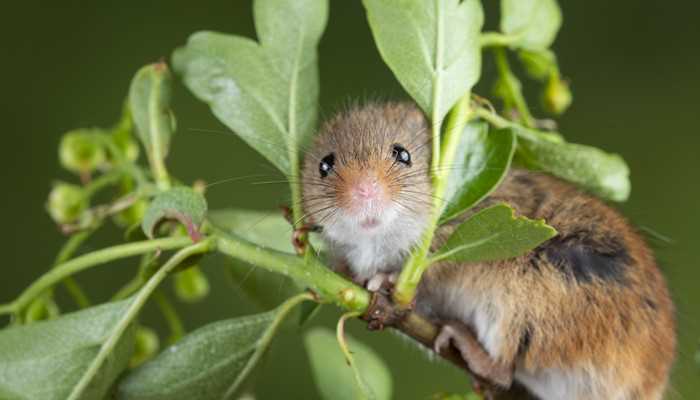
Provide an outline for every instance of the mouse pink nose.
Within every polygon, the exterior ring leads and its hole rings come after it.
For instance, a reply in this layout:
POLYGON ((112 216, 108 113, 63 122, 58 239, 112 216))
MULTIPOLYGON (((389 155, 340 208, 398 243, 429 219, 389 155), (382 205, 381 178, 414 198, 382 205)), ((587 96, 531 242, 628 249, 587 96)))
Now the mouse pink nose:
POLYGON ((378 181, 374 178, 368 177, 357 182, 353 190, 353 194, 358 200, 365 201, 370 201, 375 200, 381 197, 382 193, 382 189, 378 181))

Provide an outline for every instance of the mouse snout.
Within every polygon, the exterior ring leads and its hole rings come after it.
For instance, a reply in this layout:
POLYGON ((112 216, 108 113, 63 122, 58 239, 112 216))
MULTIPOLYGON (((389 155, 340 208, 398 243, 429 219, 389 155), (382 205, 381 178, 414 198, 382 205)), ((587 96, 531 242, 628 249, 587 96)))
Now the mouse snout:
POLYGON ((356 183, 354 188, 352 189, 353 195, 356 198, 360 201, 371 201, 379 198, 382 194, 382 189, 379 183, 376 178, 372 177, 365 177, 356 183))
POLYGON ((373 170, 367 169, 353 174, 348 174, 345 178, 343 190, 341 190, 341 203, 346 209, 355 214, 373 214, 382 211, 388 199, 388 195, 385 182, 382 181, 373 170))

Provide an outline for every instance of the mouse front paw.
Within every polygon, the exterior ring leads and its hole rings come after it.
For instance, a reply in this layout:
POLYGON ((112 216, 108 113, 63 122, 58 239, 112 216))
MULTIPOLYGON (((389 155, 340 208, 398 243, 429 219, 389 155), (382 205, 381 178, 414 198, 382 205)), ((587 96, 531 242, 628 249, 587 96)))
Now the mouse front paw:
POLYGON ((385 273, 381 272, 375 275, 366 282, 365 287, 368 291, 373 292, 377 292, 383 289, 388 293, 392 290, 394 286, 398 279, 398 272, 385 273))

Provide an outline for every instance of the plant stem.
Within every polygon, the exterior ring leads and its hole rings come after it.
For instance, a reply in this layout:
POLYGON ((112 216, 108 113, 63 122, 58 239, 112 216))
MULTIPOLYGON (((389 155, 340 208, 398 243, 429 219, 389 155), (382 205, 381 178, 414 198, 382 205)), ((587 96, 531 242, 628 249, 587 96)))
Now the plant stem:
POLYGON ((292 309, 301 302, 306 301, 313 300, 313 295, 309 293, 302 293, 287 300, 275 309, 276 315, 270 325, 257 343, 255 352, 249 360, 244 368, 229 387, 222 399, 229 399, 240 386, 240 385, 247 377, 260 358, 266 351, 275 335, 280 325, 292 309))
POLYGON ((100 348, 98 353, 69 396, 68 400, 76 400, 80 398, 87 387, 91 382, 126 330, 133 321, 149 297, 158 286, 174 268, 187 258, 195 254, 200 254, 209 251, 214 241, 210 239, 206 239, 182 249, 175 254, 154 274, 137 294, 130 303, 126 311, 117 323, 114 328, 100 348))
POLYGON ((521 39, 522 35, 520 34, 505 34, 498 32, 483 32, 481 35, 480 42, 482 47, 504 47, 509 46, 516 43, 521 39))
POLYGON ((165 319, 170 330, 170 336, 167 343, 172 344, 179 340, 184 335, 185 331, 184 326, 175 308, 161 289, 155 293, 155 299, 157 304, 160 309, 162 314, 165 319))
POLYGON ((444 38, 443 5, 443 1, 435 1, 435 9, 437 24, 437 29, 435 47, 435 61, 433 79, 432 108, 431 122, 432 134, 432 147, 431 170, 433 177, 433 181, 435 181, 439 167, 441 164, 441 130, 442 124, 440 100, 441 94, 441 82, 439 74, 443 69, 443 60, 444 56, 443 43, 444 38))
POLYGON ((528 107, 523 94, 520 81, 514 75, 510 67, 505 50, 501 47, 493 49, 498 71, 502 82, 505 86, 508 92, 508 97, 505 102, 510 101, 516 109, 524 124, 528 127, 534 127, 534 119, 528 107))
POLYGON ((0 306, 0 310, 15 312, 21 311, 35 298, 46 290, 67 277, 93 266, 103 264, 115 260, 158 250, 170 250, 184 247, 192 242, 187 236, 150 240, 114 246, 83 255, 74 259, 58 265, 33 282, 16 300, 9 304, 0 306))
MULTIPOLYGON (((101 224, 98 224, 90 229, 76 233, 69 238, 60 250, 55 260, 53 268, 62 263, 68 261, 86 240, 98 229, 101 224)), ((75 279, 71 277, 64 278, 63 284, 69 294, 80 308, 84 308, 89 306, 90 302, 87 296, 75 279)))
POLYGON ((263 248, 248 242, 233 235, 217 230, 215 234, 217 238, 217 250, 224 254, 271 271, 285 275, 309 287, 323 301, 332 302, 349 311, 365 312, 370 302, 370 294, 364 289, 340 276, 322 264, 314 257, 299 257, 291 254, 263 248))
POLYGON ((394 300, 403 307, 408 307, 413 300, 417 286, 424 272, 428 265, 427 260, 428 253, 443 210, 446 204, 443 200, 447 185, 450 169, 446 167, 454 163, 454 157, 462 131, 473 114, 470 105, 470 93, 466 93, 457 103, 449 114, 445 131, 445 140, 441 151, 443 160, 434 173, 433 186, 433 205, 431 218, 423 236, 420 246, 413 252, 407 261, 400 275, 394 291, 394 300))
POLYGON ((547 132, 530 129, 505 118, 491 111, 491 110, 479 107, 475 111, 475 115, 480 118, 488 122, 492 125, 499 129, 506 128, 513 128, 513 130, 518 136, 529 140, 538 141, 543 140, 555 143, 563 143, 564 141, 562 137, 557 133, 553 132, 547 132))

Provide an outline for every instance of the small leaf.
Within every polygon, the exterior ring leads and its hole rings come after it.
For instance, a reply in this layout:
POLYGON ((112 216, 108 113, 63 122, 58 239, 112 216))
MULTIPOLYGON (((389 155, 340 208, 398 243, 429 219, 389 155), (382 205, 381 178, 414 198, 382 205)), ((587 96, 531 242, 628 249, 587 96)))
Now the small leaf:
POLYGON ((479 36, 483 21, 483 11, 479 0, 405 0, 398 2, 391 0, 363 0, 373 35, 381 56, 404 88, 425 112, 435 120, 441 121, 457 100, 470 90, 479 78, 481 70, 481 50, 479 36))
POLYGON ((145 214, 142 224, 142 228, 144 232, 149 238, 153 238, 155 228, 163 219, 173 219, 177 220, 185 226, 191 238, 195 241, 199 240, 200 235, 199 228, 205 217, 207 209, 207 205, 206 201, 202 195, 190 188, 182 186, 173 188, 167 191, 159 193, 150 204, 145 214))
POLYGON ((628 200, 631 188, 629 177, 629 169, 623 158, 617 154, 607 153, 599 149, 589 146, 549 140, 545 139, 540 132, 518 128, 517 131, 519 135, 518 146, 518 160, 530 169, 544 171, 561 178, 579 185, 584 189, 604 198, 610 200, 621 202, 628 200))
POLYGON ((209 292, 209 282, 201 270, 199 266, 195 265, 177 273, 173 276, 174 291, 178 298, 179 299, 184 302, 191 303, 199 302, 207 296, 209 292))
MULTIPOLYGON (((314 380, 323 398, 329 400, 355 400, 362 397, 356 385, 353 370, 347 365, 334 333, 322 328, 315 328, 305 335, 305 346, 310 359, 314 380)), ((371 348, 345 335, 358 368, 363 374, 364 379, 371 389, 377 400, 391 399, 393 388, 391 373, 381 358, 371 349, 371 348)))
POLYGON ((533 49, 544 49, 550 47, 554 40, 562 23, 562 14, 556 0, 501 0, 501 31, 509 35, 517 36, 518 40, 514 47, 533 49))
POLYGON ((513 258, 524 254, 557 234, 556 230, 541 220, 531 220, 522 216, 516 217, 512 208, 505 204, 499 204, 480 211, 458 226, 445 243, 432 258, 431 262, 442 260, 447 260, 463 262, 471 262, 490 261, 513 258))
POLYGON ((125 378, 119 386, 117 398, 124 400, 132 399, 149 400, 231 399, 268 347, 282 320, 294 306, 305 298, 296 297, 289 300, 276 309, 266 313, 220 321, 206 325, 186 335, 176 344, 167 348, 153 360, 143 365, 125 378))
POLYGON ((259 42, 242 37, 212 32, 197 32, 190 37, 186 45, 174 52, 173 59, 176 70, 183 75, 185 84, 197 97, 210 105, 215 116, 284 173, 294 175, 297 167, 295 159, 300 148, 310 137, 316 127, 319 90, 319 80, 317 46, 327 21, 328 0, 256 0, 254 4, 254 19, 259 42))
POLYGON ((174 119, 170 107, 172 77, 166 63, 161 62, 149 65, 140 69, 132 80, 129 93, 129 100, 130 110, 137 133, 144 147, 151 162, 162 162, 168 154, 171 138, 175 129, 174 119))
POLYGON ((502 129, 489 132, 488 124, 481 122, 472 122, 466 126, 460 138, 455 157, 455 165, 451 166, 445 198, 448 202, 441 219, 444 222, 456 217, 476 204, 492 192, 505 176, 510 166, 516 146, 516 138, 511 129, 502 129))
MULTIPOLYGON (((120 318, 130 304, 130 300, 111 303, 68 314, 56 319, 7 329, 0 331, 0 399, 28 399, 63 400, 68 398, 85 373, 100 349, 102 344, 112 332, 120 318)), ((133 325, 121 337, 114 349, 84 391, 76 399, 104 399, 110 386, 127 365, 134 345, 133 325)))

